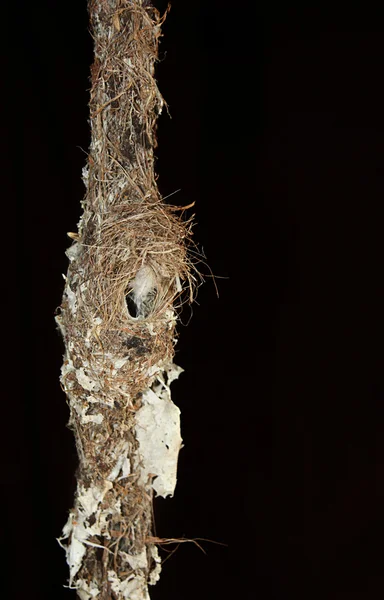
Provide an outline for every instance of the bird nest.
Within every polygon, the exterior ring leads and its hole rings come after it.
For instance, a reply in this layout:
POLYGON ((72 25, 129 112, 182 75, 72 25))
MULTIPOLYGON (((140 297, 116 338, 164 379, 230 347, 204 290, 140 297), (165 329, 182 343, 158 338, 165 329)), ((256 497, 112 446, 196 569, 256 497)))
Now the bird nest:
POLYGON ((192 247, 192 218, 185 218, 185 210, 164 203, 157 189, 154 162, 156 120, 164 104, 153 76, 162 21, 157 11, 145 0, 89 0, 89 9, 94 43, 95 61, 91 69, 90 115, 91 133, 90 153, 82 176, 87 188, 78 233, 69 234, 74 242, 67 252, 70 261, 58 322, 66 344, 61 380, 70 408, 70 426, 74 431, 79 458, 78 482, 75 503, 63 532, 70 571, 70 586, 77 588, 80 598, 121 599, 135 593, 137 598, 146 597, 146 583, 157 581, 159 566, 152 529, 152 496, 156 477, 161 495, 172 494, 176 478, 177 453, 181 443, 177 433, 178 411, 169 398, 169 383, 180 371, 172 365, 177 309, 185 300, 192 301, 200 278, 196 265, 197 249, 192 247), (159 451, 172 472, 164 474, 161 467, 146 468, 138 439, 143 429, 153 427, 147 418, 159 406, 158 425, 164 436, 159 438, 159 451))

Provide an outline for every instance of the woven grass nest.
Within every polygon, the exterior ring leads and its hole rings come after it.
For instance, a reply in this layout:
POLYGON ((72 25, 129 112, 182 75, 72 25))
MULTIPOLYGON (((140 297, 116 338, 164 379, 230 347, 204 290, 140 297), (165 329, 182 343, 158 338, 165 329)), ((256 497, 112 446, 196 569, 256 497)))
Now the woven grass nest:
MULTIPOLYGON (((136 394, 149 387, 156 376, 155 365, 167 365, 173 360, 175 338, 176 312, 186 300, 191 302, 201 276, 188 252, 188 243, 191 239, 192 219, 183 220, 178 207, 172 207, 158 200, 154 202, 131 202, 111 207, 104 216, 99 227, 93 227, 89 220, 83 236, 86 242, 82 242, 79 234, 70 234, 77 239, 67 252, 70 262, 59 320, 67 345, 67 351, 76 369, 83 368, 86 377, 97 383, 98 394, 104 395, 106 407, 112 408, 115 402, 121 406, 121 394, 130 399, 133 411, 136 394)), ((78 386, 78 377, 70 370, 62 383, 68 392, 68 378, 72 380, 71 395, 78 386)), ((84 397, 84 390, 78 389, 78 393, 84 397)))

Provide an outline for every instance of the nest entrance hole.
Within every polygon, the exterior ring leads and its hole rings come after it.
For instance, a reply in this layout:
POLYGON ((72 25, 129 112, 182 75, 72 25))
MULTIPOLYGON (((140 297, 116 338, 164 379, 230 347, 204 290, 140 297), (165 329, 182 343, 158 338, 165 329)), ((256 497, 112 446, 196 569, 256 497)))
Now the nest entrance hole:
POLYGON ((128 312, 130 318, 135 319, 144 319, 149 317, 154 311, 156 303, 157 295, 157 289, 155 288, 152 290, 143 297, 139 297, 135 294, 134 290, 130 290, 125 296, 126 305, 128 312))

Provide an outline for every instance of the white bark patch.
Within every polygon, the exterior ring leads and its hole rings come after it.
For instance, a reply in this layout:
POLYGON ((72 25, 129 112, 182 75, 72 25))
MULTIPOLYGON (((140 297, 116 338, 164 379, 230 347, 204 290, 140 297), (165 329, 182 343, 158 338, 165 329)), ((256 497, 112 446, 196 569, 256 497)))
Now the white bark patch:
POLYGON ((72 587, 73 581, 81 566, 86 550, 86 545, 98 546, 88 541, 89 537, 101 534, 101 525, 99 518, 91 527, 88 522, 88 518, 96 512, 106 493, 112 487, 112 483, 106 481, 103 489, 95 487, 86 489, 82 487, 78 488, 78 493, 76 505, 77 510, 70 513, 68 520, 63 529, 62 537, 58 539, 61 546, 65 548, 66 552, 67 561, 70 571, 69 585, 72 587), (67 547, 61 544, 61 540, 69 539, 67 547))
POLYGON ((161 559, 158 552, 158 548, 156 546, 152 546, 151 549, 151 555, 155 562, 155 566, 152 570, 149 576, 149 584, 151 585, 155 585, 160 578, 160 574, 162 569, 161 563, 161 559))
POLYGON ((108 579, 111 584, 112 591, 124 598, 128 600, 150 600, 148 592, 146 580, 142 574, 130 575, 125 580, 121 581, 113 569, 108 572, 108 579))
POLYGON ((92 580, 89 585, 84 579, 79 579, 79 587, 77 587, 77 594, 81 600, 90 600, 93 598, 97 598, 100 593, 99 589, 96 584, 92 580))
POLYGON ((125 358, 120 358, 115 360, 114 363, 114 367, 115 367, 112 373, 114 375, 128 362, 129 358, 130 357, 123 357, 125 358))
POLYGON ((77 310, 77 298, 76 294, 72 291, 68 283, 67 284, 65 289, 68 301, 68 305, 73 314, 75 315, 77 310))
POLYGON ((77 587, 77 594, 81 600, 90 600, 99 596, 100 592, 96 584, 92 580, 89 585, 85 580, 81 579, 78 581, 79 587, 77 587))
POLYGON ((93 381, 90 377, 85 374, 84 369, 85 368, 81 367, 80 368, 76 370, 76 377, 79 383, 84 389, 88 391, 92 391, 96 389, 98 387, 97 382, 93 381))
POLYGON ((81 251, 81 246, 82 245, 77 242, 75 243, 74 243, 66 250, 66 254, 69 259, 71 262, 77 259, 78 258, 81 251))
MULTIPOLYGON (((156 392, 149 388, 143 395, 143 405, 136 414, 136 436, 139 443, 139 453, 142 459, 141 480, 145 486, 150 477, 154 477, 152 484, 157 496, 167 497, 173 495, 177 479, 177 468, 178 454, 182 444, 182 440, 180 432, 180 409, 171 401, 169 385, 162 383, 156 388, 156 392)), ((181 369, 173 365, 166 370, 169 382, 177 378, 181 369)))
POLYGON ((82 423, 94 423, 99 425, 103 422, 104 418, 104 416, 100 413, 93 415, 88 415, 81 413, 81 417, 82 423))
POLYGON ((128 442, 123 442, 120 451, 121 452, 117 457, 116 463, 114 467, 106 479, 111 482, 115 481, 121 471, 123 473, 119 479, 127 477, 130 473, 130 464, 128 458, 129 446, 128 442))
POLYGON ((126 561, 130 566, 133 570, 142 569, 146 569, 148 564, 146 547, 140 554, 134 555, 130 555, 125 552, 120 552, 120 554, 126 561))

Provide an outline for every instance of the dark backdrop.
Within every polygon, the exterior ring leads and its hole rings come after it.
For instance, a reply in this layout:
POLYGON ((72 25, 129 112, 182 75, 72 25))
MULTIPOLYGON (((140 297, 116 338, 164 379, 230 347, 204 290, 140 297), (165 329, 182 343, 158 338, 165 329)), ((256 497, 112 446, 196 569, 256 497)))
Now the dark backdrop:
MULTIPOLYGON (((306 9, 273 3, 176 0, 165 25, 157 77, 173 118, 160 117, 158 159, 159 187, 164 196, 181 189, 171 200, 180 205, 196 202, 195 240, 204 250, 220 291, 218 299, 210 277, 201 289, 188 327, 180 326, 176 360, 186 371, 174 386, 174 399, 182 411, 182 431, 185 447, 180 453, 178 483, 174 499, 155 501, 157 535, 199 537, 226 543, 226 547, 203 541, 204 554, 192 544, 184 544, 166 561, 160 582, 151 592, 152 599, 182 600, 223 598, 369 600, 383 597, 384 474, 382 210, 384 179, 383 19, 360 3, 356 10, 328 8, 318 1, 306 9)), ((5 173, 17 215, 3 220, 3 267, 17 251, 20 259, 3 279, 4 322, 10 338, 3 349, 6 356, 2 462, 2 546, 9 560, 3 579, 14 587, 3 597, 57 599, 75 597, 62 587, 68 574, 64 556, 56 541, 72 504, 76 458, 72 435, 66 427, 69 412, 58 382, 63 348, 54 324, 54 310, 60 303, 67 262, 64 252, 69 243, 66 232, 76 230, 84 190, 80 175, 89 141, 87 106, 92 45, 87 29, 86 0, 66 2, 40 0, 22 5, 16 20, 8 23, 15 43, 1 58, 13 81, 2 93, 17 112, 16 122, 2 115, 5 173), (14 56, 13 47, 22 48, 22 63, 14 56), (17 578, 6 577, 13 566, 17 578), (15 124, 23 122, 15 137, 15 124)))

